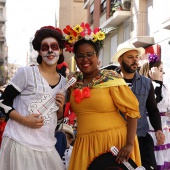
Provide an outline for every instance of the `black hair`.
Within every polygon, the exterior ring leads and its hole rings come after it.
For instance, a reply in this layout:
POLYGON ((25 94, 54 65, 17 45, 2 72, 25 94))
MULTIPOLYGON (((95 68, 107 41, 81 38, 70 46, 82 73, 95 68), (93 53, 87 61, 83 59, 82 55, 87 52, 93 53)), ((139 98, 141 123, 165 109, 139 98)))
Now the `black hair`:
POLYGON ((75 54, 79 46, 83 44, 89 44, 94 47, 95 51, 96 51, 96 55, 98 56, 100 51, 100 44, 98 42, 94 43, 93 41, 89 40, 82 39, 78 41, 74 44, 73 54, 74 53, 75 54))
POLYGON ((162 63, 162 61, 160 59, 159 61, 153 62, 149 62, 149 69, 151 69, 153 67, 159 67, 162 63))
POLYGON ((67 67, 66 66, 62 66, 60 69, 56 69, 58 73, 59 73, 63 76, 66 77, 66 71, 67 67))
MULTIPOLYGON (((39 52, 41 47, 41 43, 43 39, 50 37, 52 37, 56 39, 59 45, 60 49, 64 49, 65 47, 65 43, 63 35, 58 31, 50 28, 41 28, 41 29, 37 31, 33 40, 32 43, 34 50, 38 51, 39 52)), ((58 64, 62 63, 64 60, 64 55, 62 54, 60 54, 59 59, 57 63, 58 64)), ((42 61, 42 56, 38 55, 37 60, 37 61, 40 65, 42 61)))

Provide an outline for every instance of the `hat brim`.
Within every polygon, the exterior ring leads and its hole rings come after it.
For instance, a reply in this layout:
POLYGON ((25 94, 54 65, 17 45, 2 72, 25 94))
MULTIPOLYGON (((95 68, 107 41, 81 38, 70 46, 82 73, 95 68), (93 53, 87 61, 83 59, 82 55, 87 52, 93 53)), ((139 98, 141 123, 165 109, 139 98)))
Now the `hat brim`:
MULTIPOLYGON (((88 168, 88 170, 97 170, 112 169, 126 170, 130 169, 128 168, 123 164, 118 164, 116 160, 116 156, 114 156, 111 152, 107 152, 107 153, 102 154, 93 160, 90 164, 88 168)), ((135 162, 134 162, 130 157, 128 161, 129 163, 134 169, 138 167, 137 166, 135 162)))
POLYGON ((73 134, 70 130, 66 129, 62 129, 63 131, 70 134, 71 135, 72 135, 73 140, 75 138, 74 133, 73 134))
POLYGON ((123 54, 129 51, 135 50, 138 51, 138 55, 139 57, 143 54, 145 53, 145 49, 142 47, 138 48, 125 48, 121 49, 115 53, 113 57, 112 56, 112 61, 113 61, 117 62, 119 57, 123 54))

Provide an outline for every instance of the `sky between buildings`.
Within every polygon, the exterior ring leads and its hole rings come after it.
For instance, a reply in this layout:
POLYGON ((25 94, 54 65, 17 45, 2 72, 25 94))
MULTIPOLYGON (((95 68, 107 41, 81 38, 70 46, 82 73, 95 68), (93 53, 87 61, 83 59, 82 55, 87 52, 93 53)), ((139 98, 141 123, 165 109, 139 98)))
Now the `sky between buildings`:
POLYGON ((26 65, 26 61, 27 53, 29 49, 29 42, 30 38, 34 36, 35 33, 40 27, 50 25, 55 26, 55 10, 57 9, 57 5, 56 0, 7 0, 6 5, 6 14, 7 18, 6 25, 6 34, 8 50, 8 59, 9 63, 13 63, 18 64, 23 66, 26 65))

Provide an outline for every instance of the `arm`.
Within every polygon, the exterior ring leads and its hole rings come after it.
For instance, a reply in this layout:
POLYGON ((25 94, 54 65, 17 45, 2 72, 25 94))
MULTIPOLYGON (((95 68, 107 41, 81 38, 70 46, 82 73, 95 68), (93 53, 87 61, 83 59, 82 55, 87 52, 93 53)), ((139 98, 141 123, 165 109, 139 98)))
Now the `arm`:
POLYGON ((37 118, 41 115, 37 114, 32 114, 27 116, 23 116, 19 113, 12 107, 13 105, 13 101, 16 96, 20 94, 20 92, 15 89, 12 85, 8 85, 5 90, 2 96, 1 95, 0 110, 1 110, 3 114, 4 114, 11 118, 10 119, 14 120, 23 125, 26 126, 33 128, 38 128, 42 126, 43 124, 43 118, 37 118))
POLYGON ((163 82, 162 81, 154 80, 153 79, 153 84, 156 84, 157 86, 155 88, 156 102, 157 103, 159 103, 162 99, 162 88, 163 82))
POLYGON ((127 162, 129 158, 134 146, 134 142, 136 133, 137 125, 137 118, 132 118, 128 116, 127 119, 127 141, 125 146, 121 148, 116 159, 119 162, 117 163, 121 163, 126 159, 127 162))
POLYGON ((134 145, 134 141, 136 133, 137 125, 137 121, 140 116, 139 109, 139 105, 138 101, 133 93, 130 88, 126 85, 122 86, 116 87, 112 87, 111 93, 114 97, 113 98, 115 104, 119 110, 127 116, 127 133, 126 142, 125 146, 121 148, 118 154, 117 159, 118 163, 122 163, 125 159, 128 160, 131 153, 133 149, 134 145))
POLYGON ((153 127, 154 128, 157 141, 157 145, 158 144, 160 145, 164 143, 165 139, 165 137, 162 131, 161 123, 161 119, 158 108, 157 107, 157 106, 154 94, 155 93, 154 90, 152 83, 151 84, 151 89, 150 89, 148 97, 146 102, 146 106, 151 124, 153 127))
POLYGON ((151 122, 151 124, 153 127, 155 131, 160 130, 162 130, 161 122, 161 118, 159 112, 159 110, 158 110, 155 98, 155 94, 154 89, 152 84, 151 82, 151 86, 148 97, 146 102, 146 106, 150 122, 151 122))
POLYGON ((1 100, 0 105, 0 111, 4 114, 9 117, 9 114, 15 109, 11 106, 13 106, 13 101, 16 96, 20 94, 20 92, 15 89, 12 85, 8 85, 5 90, 0 99, 1 100))

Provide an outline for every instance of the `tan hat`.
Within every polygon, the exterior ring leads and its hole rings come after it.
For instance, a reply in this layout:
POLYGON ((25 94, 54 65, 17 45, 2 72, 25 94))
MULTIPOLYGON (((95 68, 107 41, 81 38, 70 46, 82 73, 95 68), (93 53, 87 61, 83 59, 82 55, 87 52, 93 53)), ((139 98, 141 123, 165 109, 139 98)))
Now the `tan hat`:
POLYGON ((65 123, 64 123, 59 126, 61 126, 61 130, 63 130, 65 132, 69 133, 71 136, 72 134, 73 140, 75 136, 74 135, 73 128, 69 125, 65 123))
POLYGON ((126 52, 133 50, 139 51, 138 52, 138 56, 140 56, 145 53, 145 49, 142 47, 136 48, 132 43, 128 42, 123 42, 125 43, 119 44, 118 48, 117 46, 117 51, 112 58, 113 61, 118 61, 118 58, 123 54, 126 52))

